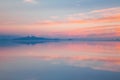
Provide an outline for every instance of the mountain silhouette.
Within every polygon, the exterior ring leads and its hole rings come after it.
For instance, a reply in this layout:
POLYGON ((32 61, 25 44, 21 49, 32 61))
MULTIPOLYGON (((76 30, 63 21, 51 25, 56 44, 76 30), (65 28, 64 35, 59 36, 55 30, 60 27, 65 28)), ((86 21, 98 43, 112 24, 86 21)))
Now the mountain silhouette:
POLYGON ((22 37, 14 39, 15 40, 60 40, 57 38, 48 38, 42 37, 30 36, 25 36, 27 37, 22 37))

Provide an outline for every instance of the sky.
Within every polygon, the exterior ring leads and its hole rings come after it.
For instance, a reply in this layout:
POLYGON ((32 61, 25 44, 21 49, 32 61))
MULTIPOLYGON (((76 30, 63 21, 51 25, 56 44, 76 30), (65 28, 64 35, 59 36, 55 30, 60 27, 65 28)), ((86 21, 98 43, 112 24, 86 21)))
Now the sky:
POLYGON ((79 37, 103 37, 120 36, 120 0, 0 0, 0 34, 12 34, 29 35, 44 36, 42 35, 49 36, 60 36, 79 37))

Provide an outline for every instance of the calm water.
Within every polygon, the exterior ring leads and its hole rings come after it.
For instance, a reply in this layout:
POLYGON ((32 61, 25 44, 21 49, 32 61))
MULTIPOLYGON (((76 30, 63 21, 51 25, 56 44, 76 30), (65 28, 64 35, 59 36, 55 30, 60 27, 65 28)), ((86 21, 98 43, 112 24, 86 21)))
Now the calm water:
POLYGON ((44 43, 32 45, 29 44, 29 45, 24 44, 12 46, 0 46, 0 80, 120 80, 120 43, 116 42, 57 42, 53 43, 44 43))

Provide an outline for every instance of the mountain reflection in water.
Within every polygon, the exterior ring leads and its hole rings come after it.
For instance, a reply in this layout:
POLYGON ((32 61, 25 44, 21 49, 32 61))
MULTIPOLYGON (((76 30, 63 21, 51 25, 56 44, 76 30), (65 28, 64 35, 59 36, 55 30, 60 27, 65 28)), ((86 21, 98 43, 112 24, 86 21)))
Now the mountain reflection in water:
POLYGON ((10 47, 12 46, 6 47, 0 47, 0 80, 120 80, 120 43, 118 42, 54 42, 49 42, 45 44, 26 45, 22 44, 23 45, 18 46, 10 47))

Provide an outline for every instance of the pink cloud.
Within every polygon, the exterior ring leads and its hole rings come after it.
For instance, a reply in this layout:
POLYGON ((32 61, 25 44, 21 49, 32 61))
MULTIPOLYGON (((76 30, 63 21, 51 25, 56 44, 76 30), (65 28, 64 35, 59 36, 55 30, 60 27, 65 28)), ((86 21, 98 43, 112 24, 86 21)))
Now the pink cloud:
POLYGON ((24 0, 25 3, 37 3, 37 1, 35 0, 24 0))
POLYGON ((46 20, 37 22, 38 25, 49 25, 47 26, 51 25, 55 25, 68 24, 82 24, 97 23, 109 23, 113 22, 111 23, 120 22, 120 7, 116 7, 114 8, 110 8, 97 10, 93 10, 85 13, 79 13, 67 15, 63 18, 65 19, 60 19, 60 17, 58 16, 52 16, 52 19, 59 19, 57 20, 46 20))
POLYGON ((86 19, 76 19, 72 18, 74 19, 70 18, 71 19, 68 18, 64 20, 57 20, 59 21, 55 20, 50 20, 40 21, 34 24, 43 25, 49 25, 47 26, 51 25, 55 25, 68 24, 83 24, 96 23, 109 23, 113 22, 111 23, 120 22, 120 14, 116 14, 118 15, 113 15, 105 17, 96 18, 86 19))

